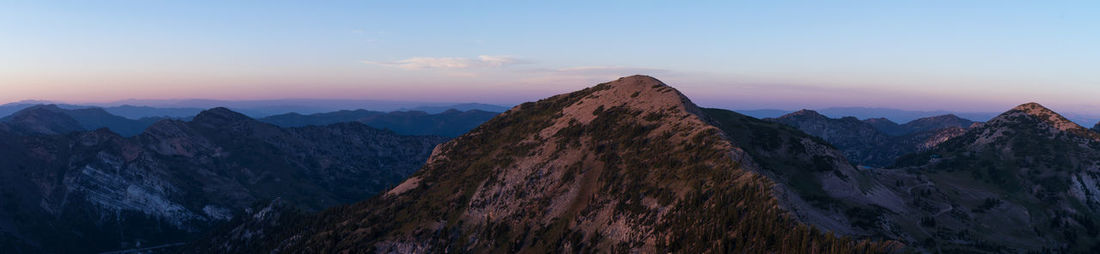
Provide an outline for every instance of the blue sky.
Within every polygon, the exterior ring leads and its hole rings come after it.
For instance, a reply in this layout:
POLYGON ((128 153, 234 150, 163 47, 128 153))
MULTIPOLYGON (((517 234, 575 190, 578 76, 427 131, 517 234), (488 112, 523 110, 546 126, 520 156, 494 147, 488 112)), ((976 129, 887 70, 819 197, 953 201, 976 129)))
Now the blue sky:
POLYGON ((886 107, 923 110, 997 111, 1032 100, 1061 111, 1100 112, 1100 15, 1099 2, 1007 1, 868 1, 652 2, 630 1, 580 2, 374 1, 334 2, 244 1, 1 1, 0 7, 0 102, 34 99, 86 102, 124 99, 211 98, 217 99, 344 98, 478 102, 512 104, 574 90, 625 75, 647 73, 675 86, 705 107, 790 109, 844 106, 886 107))

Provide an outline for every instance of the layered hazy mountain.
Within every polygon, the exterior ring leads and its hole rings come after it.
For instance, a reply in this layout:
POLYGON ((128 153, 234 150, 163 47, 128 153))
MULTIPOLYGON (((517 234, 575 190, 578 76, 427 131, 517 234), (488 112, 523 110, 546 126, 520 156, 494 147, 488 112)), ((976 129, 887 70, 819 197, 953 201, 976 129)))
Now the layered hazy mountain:
MULTIPOLYGON (((904 123, 923 118, 947 115, 954 115, 961 118, 978 121, 986 121, 1000 114, 997 112, 986 112, 954 111, 944 110, 926 111, 908 110, 889 108, 863 107, 830 107, 826 108, 815 109, 815 111, 827 116, 834 118, 839 118, 847 116, 855 117, 861 119, 866 119, 885 118, 897 123, 904 123)), ((738 112, 761 119, 768 118, 776 118, 794 112, 793 110, 767 109, 755 109, 753 110, 737 110, 738 112)), ((1062 115, 1078 124, 1086 124, 1090 125, 1100 120, 1100 113, 1084 111, 1084 112, 1067 113, 1062 115)))
POLYGON ((450 110, 467 111, 475 110, 487 112, 499 113, 510 109, 504 106, 480 103, 462 103, 362 100, 293 99, 271 100, 246 100, 240 101, 222 100, 190 99, 188 100, 127 100, 103 103, 73 104, 45 101, 28 100, 0 105, 0 117, 4 117, 24 109, 41 105, 54 105, 63 109, 77 109, 100 108, 108 113, 130 119, 153 118, 166 118, 187 119, 196 115, 205 109, 216 107, 225 107, 244 114, 254 118, 259 118, 290 113, 305 114, 314 114, 363 109, 382 112, 411 111, 418 111, 434 114, 443 113, 450 110))
POLYGON ((25 134, 42 134, 46 135, 57 134, 66 134, 70 132, 92 130, 103 128, 109 129, 124 136, 135 136, 154 123, 165 118, 152 118, 130 119, 114 115, 101 108, 85 108, 65 109, 52 104, 50 105, 38 105, 27 107, 4 118, 0 118, 0 122, 7 124, 17 132, 25 134))
MULTIPOLYGON (((20 110, 0 119, 0 122, 7 123, 17 131, 25 134, 32 133, 49 135, 106 128, 127 137, 138 135, 158 120, 173 118, 182 120, 191 118, 201 111, 182 108, 160 108, 129 106, 119 106, 107 108, 74 106, 69 105, 43 104, 41 105, 27 105, 20 110), (139 115, 162 114, 180 117, 147 117, 135 119, 116 115, 115 111, 127 115, 139 115)), ((402 135, 432 135, 454 137, 463 134, 499 113, 468 108, 492 108, 490 104, 461 104, 451 106, 440 106, 436 108, 425 108, 434 112, 417 111, 401 111, 387 112, 364 110, 345 110, 305 115, 294 113, 288 113, 265 117, 258 120, 284 127, 320 126, 344 122, 360 122, 376 128, 390 130, 402 135), (434 111, 445 108, 441 113, 434 111), (455 108, 464 108, 469 109, 464 111, 455 108)))
POLYGON ((223 108, 204 110, 190 121, 159 120, 134 137, 125 137, 107 129, 84 131, 88 127, 71 116, 72 112, 45 106, 21 111, 0 126, 0 253, 75 253, 98 252, 188 241, 219 224, 249 213, 252 206, 277 199, 289 208, 315 211, 368 198, 398 183, 422 166, 434 147, 447 139, 436 136, 406 136, 354 122, 295 128, 280 128, 223 108))
POLYGON ((52 105, 62 109, 70 110, 99 108, 113 115, 131 119, 154 118, 175 118, 180 119, 193 117, 204 109, 202 108, 189 108, 159 107, 124 105, 103 106, 91 105, 79 105, 59 103, 44 101, 22 101, 18 102, 0 105, 0 116, 6 117, 14 113, 28 108, 45 105, 52 105))
POLYGON ((290 113, 266 117, 258 120, 285 127, 296 127, 314 125, 323 125, 341 122, 360 122, 376 128, 391 130, 399 134, 408 135, 436 135, 450 137, 455 137, 465 133, 500 113, 472 109, 474 110, 461 111, 456 109, 449 109, 438 113, 429 113, 422 111, 406 111, 384 112, 364 110, 346 110, 333 112, 304 115, 296 113, 290 113))
POLYGON ((782 123, 799 129, 805 132, 823 139, 843 151, 849 160, 860 165, 875 167, 882 167, 892 165, 899 156, 928 149, 952 137, 962 134, 969 127, 975 122, 952 115, 935 116, 917 119, 904 124, 898 124, 884 118, 873 118, 865 120, 860 120, 854 117, 846 117, 837 119, 831 118, 811 110, 803 110, 784 115, 778 118, 770 118, 766 120, 782 123))
MULTIPOLYGON (((328 210, 318 215, 296 219, 269 214, 190 247, 197 252, 276 251, 298 253, 368 252, 399 253, 438 252, 717 252, 772 251, 798 253, 821 252, 851 253, 884 251, 888 243, 858 242, 818 231, 787 216, 773 190, 775 183, 763 172, 783 172, 783 176, 814 182, 821 177, 855 185, 857 170, 846 162, 843 155, 818 139, 788 127, 744 117, 730 111, 700 109, 674 89, 650 77, 632 76, 579 91, 523 104, 440 146, 420 171, 382 195, 351 206, 328 210)), ((823 185, 806 183, 807 191, 823 185)))
POLYGON ((286 113, 314 114, 344 110, 367 109, 386 112, 397 111, 424 111, 430 113, 440 113, 452 109, 461 111, 476 110, 501 113, 509 108, 502 106, 478 103, 463 103, 441 102, 374 100, 344 99, 282 99, 260 100, 224 100, 202 99, 184 99, 180 100, 128 100, 88 105, 109 108, 127 105, 137 105, 155 108, 182 109, 199 109, 217 107, 225 107, 244 114, 257 118, 286 113))

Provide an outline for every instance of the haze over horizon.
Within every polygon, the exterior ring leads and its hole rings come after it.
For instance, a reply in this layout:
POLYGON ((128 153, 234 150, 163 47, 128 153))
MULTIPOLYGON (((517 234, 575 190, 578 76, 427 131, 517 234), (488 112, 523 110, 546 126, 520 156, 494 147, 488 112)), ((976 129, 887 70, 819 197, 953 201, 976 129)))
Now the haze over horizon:
POLYGON ((651 75, 671 84, 703 106, 739 109, 865 107, 998 113, 1021 103, 1036 101, 1061 112, 1083 114, 1100 112, 1100 77, 1091 67, 1100 65, 1100 33, 1096 33, 1098 3, 1082 2, 1072 8, 1053 3, 1011 3, 994 1, 952 2, 643 3, 631 2, 580 3, 440 3, 348 2, 323 6, 285 2, 257 4, 213 2, 155 3, 110 1, 90 3, 14 2, 0 9, 0 47, 11 49, 0 52, 0 103, 33 99, 79 103, 116 101, 126 99, 203 99, 242 100, 310 98, 482 103, 512 105, 634 74, 651 75))

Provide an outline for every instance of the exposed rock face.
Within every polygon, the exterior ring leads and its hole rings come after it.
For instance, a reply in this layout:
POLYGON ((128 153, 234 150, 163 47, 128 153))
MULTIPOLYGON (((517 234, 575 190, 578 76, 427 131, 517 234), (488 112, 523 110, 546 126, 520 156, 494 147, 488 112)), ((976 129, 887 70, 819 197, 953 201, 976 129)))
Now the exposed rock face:
POLYGON ((420 111, 381 112, 364 110, 344 111, 306 115, 291 113, 266 117, 259 120, 284 127, 298 127, 312 125, 324 125, 341 122, 360 122, 376 128, 391 130, 399 134, 408 135, 436 135, 448 137, 455 137, 465 133, 497 115, 499 113, 477 110, 459 111, 454 109, 434 114, 430 114, 420 111))
POLYGON ((218 224, 239 216, 256 203, 278 198, 292 207, 314 211, 367 198, 399 182, 422 165, 435 145, 446 140, 440 136, 403 136, 355 123, 283 129, 257 121, 221 107, 201 112, 193 121, 164 120, 156 123, 136 137, 126 138, 105 129, 88 132, 69 132, 63 135, 26 135, 0 130, 0 198, 0 236, 9 235, 10 245, 0 240, 2 247, 24 245, 29 249, 50 252, 95 252, 186 241, 218 224))
MULTIPOLYGON (((858 193, 858 188, 832 185, 855 185, 857 172, 838 152, 814 138, 794 130, 754 119, 747 126, 737 122, 751 119, 729 111, 700 109, 672 88, 649 76, 631 76, 575 92, 519 105, 470 132, 438 147, 422 170, 382 196, 347 207, 329 210, 296 225, 266 230, 262 239, 239 239, 231 234, 217 236, 192 246, 196 252, 230 252, 238 250, 330 253, 343 251, 415 253, 426 252, 583 252, 591 251, 662 252, 772 251, 783 252, 851 252, 884 250, 882 243, 856 243, 826 235, 797 223, 782 210, 779 202, 789 199, 774 197, 773 184, 765 175, 776 175, 788 179, 809 176, 802 182, 839 193, 858 193), (817 166, 815 171, 797 172, 801 166, 817 166), (772 133, 777 140, 756 137, 772 133), (789 156, 787 151, 798 149, 802 152, 789 156), (761 145, 770 149, 756 152, 761 145)), ((779 192, 796 187, 781 187, 779 192)))
POLYGON ((811 110, 802 110, 781 117, 767 120, 787 124, 812 135, 822 138, 845 153, 846 157, 851 161, 861 165, 876 167, 882 167, 892 165, 898 157, 910 153, 922 151, 962 133, 965 127, 969 127, 973 122, 950 115, 918 119, 900 126, 884 118, 865 120, 861 121, 853 117, 848 117, 837 119, 832 119, 811 110))

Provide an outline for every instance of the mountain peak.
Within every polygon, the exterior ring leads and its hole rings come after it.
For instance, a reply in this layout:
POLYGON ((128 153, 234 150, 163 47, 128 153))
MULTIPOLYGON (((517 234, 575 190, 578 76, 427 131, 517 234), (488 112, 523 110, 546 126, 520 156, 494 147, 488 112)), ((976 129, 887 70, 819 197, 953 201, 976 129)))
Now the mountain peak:
POLYGON ((1033 117, 1049 124, 1054 128, 1063 131, 1081 129, 1085 128, 1067 119, 1061 115, 1035 102, 1029 102, 1015 107, 990 121, 990 122, 999 121, 1004 121, 1022 114, 1033 117))
POLYGON ((56 134, 63 134, 71 132, 84 130, 79 122, 68 114, 62 109, 56 105, 51 104, 49 105, 37 105, 19 111, 3 119, 3 121, 8 122, 10 126, 22 132, 51 135, 56 134))
POLYGON ((781 118, 828 118, 816 111, 808 109, 802 109, 800 110, 795 112, 789 113, 780 117, 781 118))
POLYGON ((608 82, 576 92, 557 96, 573 96, 583 94, 587 94, 574 103, 563 109, 564 124, 568 124, 569 119, 574 119, 584 124, 588 123, 597 117, 600 113, 613 108, 621 108, 639 112, 639 116, 651 114, 679 114, 676 112, 687 112, 698 117, 702 115, 701 110, 686 97, 677 90, 650 76, 634 75, 608 82))
POLYGON ((1012 110, 1025 112, 1033 115, 1038 114, 1049 113, 1053 113, 1053 111, 1045 107, 1038 103, 1034 102, 1029 102, 1017 106, 1011 109, 1012 110))
POLYGON ((649 87, 658 88, 655 86, 668 86, 659 80, 653 77, 645 75, 634 75, 630 76, 622 77, 614 81, 604 83, 612 87, 635 86, 649 87))
POLYGON ((862 120, 865 122, 872 123, 894 124, 896 125, 897 123, 884 117, 879 117, 877 118, 870 118, 862 120))
POLYGON ((201 112, 193 118, 192 122, 219 125, 223 125, 252 119, 250 117, 223 107, 216 107, 201 112))
POLYGON ((55 111, 59 111, 63 110, 57 105, 55 104, 38 104, 40 105, 35 105, 20 111, 27 111, 44 110, 55 111))

